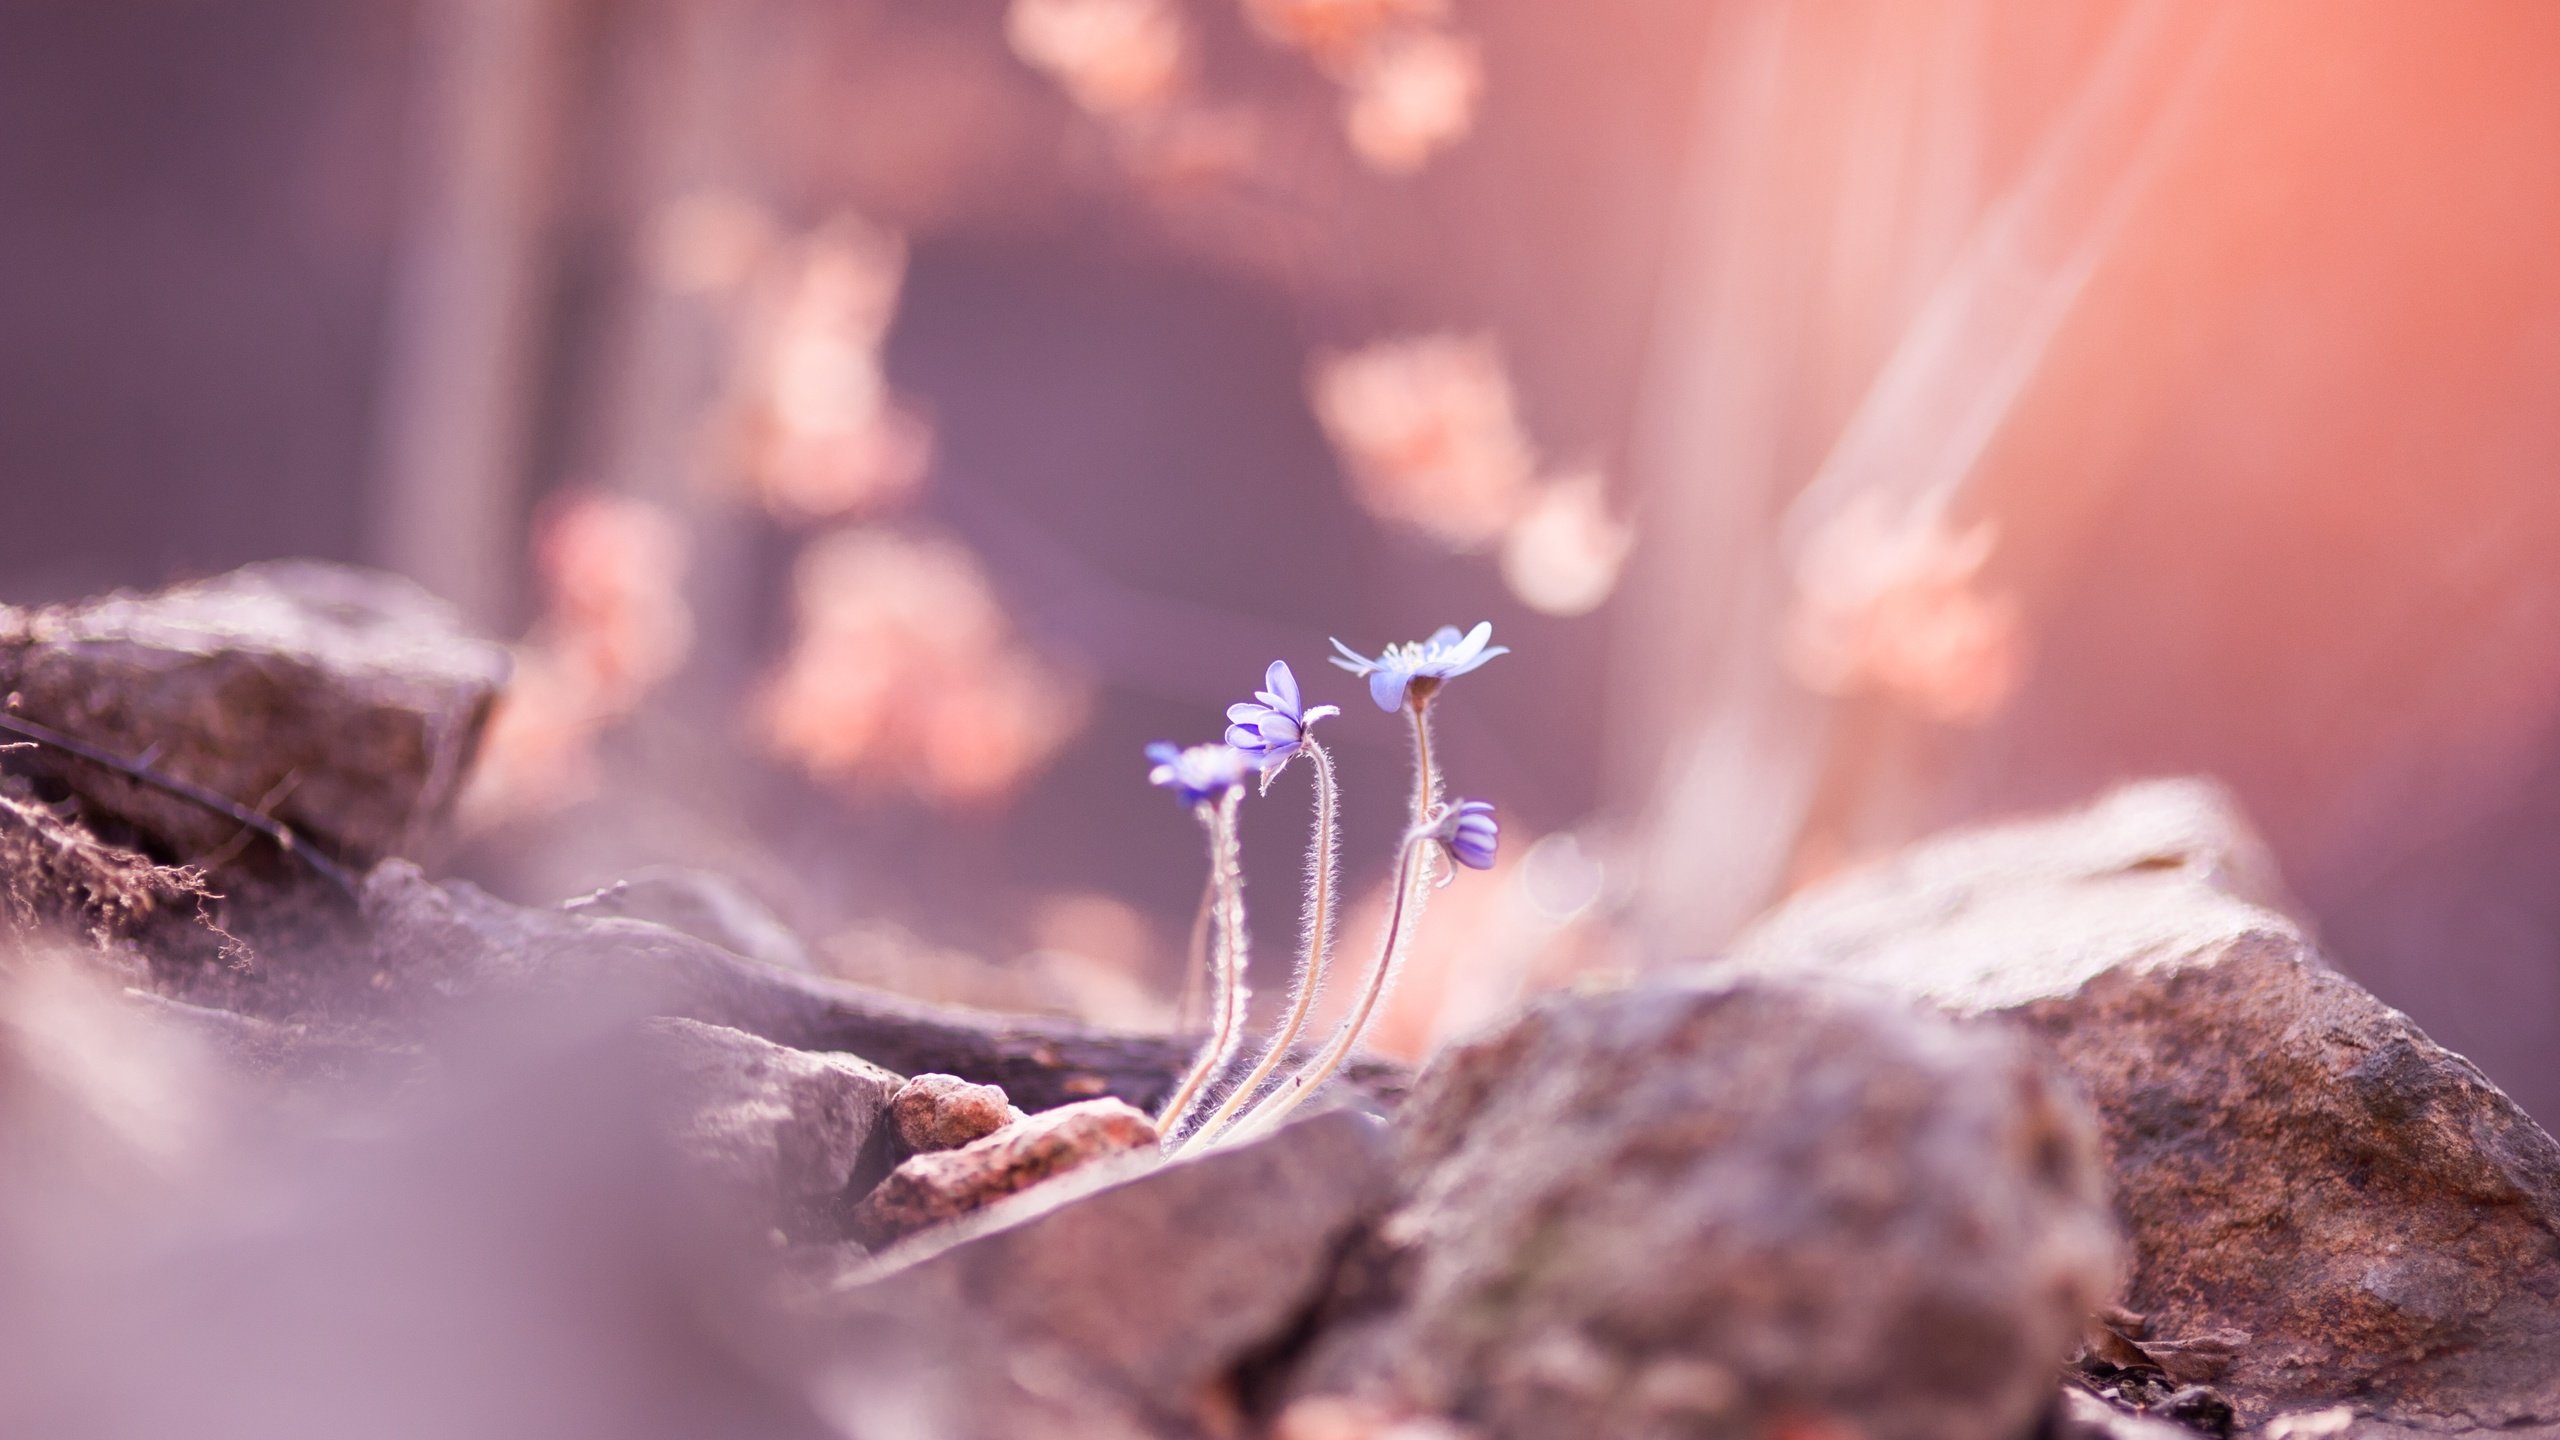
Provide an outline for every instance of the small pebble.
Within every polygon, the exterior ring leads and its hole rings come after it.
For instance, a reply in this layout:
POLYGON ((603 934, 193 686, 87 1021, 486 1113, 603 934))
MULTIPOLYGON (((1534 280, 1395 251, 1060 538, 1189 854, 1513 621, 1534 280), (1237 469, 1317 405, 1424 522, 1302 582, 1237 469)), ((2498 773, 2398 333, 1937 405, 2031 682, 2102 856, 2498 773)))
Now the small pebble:
POLYGON ((932 1073, 911 1077, 891 1098, 891 1112, 898 1137, 911 1152, 922 1153, 955 1149, 993 1133, 1020 1116, 999 1086, 970 1083, 953 1075, 932 1073))
POLYGON ((1150 1118, 1115 1098, 1077 1102, 1024 1118, 956 1150, 920 1153, 901 1164, 855 1208, 850 1223, 851 1238, 875 1250, 926 1227, 963 1215, 1079 1166, 1134 1150, 1151 1150, 1159 1139, 1150 1118))

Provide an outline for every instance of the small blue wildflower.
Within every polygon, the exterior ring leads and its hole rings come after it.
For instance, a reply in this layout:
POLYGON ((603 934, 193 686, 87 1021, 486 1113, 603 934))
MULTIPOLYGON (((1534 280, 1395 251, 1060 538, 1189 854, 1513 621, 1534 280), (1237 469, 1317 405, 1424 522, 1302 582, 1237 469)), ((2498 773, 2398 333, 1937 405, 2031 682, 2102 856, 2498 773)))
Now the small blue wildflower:
POLYGON ((1425 641, 1389 645, 1374 659, 1360 655, 1337 639, 1332 642, 1341 654, 1331 659, 1334 665, 1368 680, 1371 696, 1381 710, 1393 713, 1405 704, 1409 687, 1418 687, 1425 699, 1444 681, 1469 672, 1494 657, 1507 653, 1507 647, 1489 646, 1490 621, 1481 622, 1463 636, 1454 626, 1444 626, 1425 641))
POLYGON ((1499 833, 1495 807, 1489 802, 1466 800, 1445 808, 1428 833, 1457 863, 1480 870, 1490 869, 1495 864, 1499 833))
POLYGON ((1147 745, 1145 753, 1153 765, 1148 777, 1151 784, 1171 788, 1184 805, 1195 807, 1242 785, 1254 763, 1238 749, 1218 742, 1181 749, 1163 741, 1147 745))
POLYGON ((1228 706, 1227 715, 1231 723, 1225 734, 1225 743, 1244 754, 1268 774, 1277 772, 1303 747, 1308 729, 1318 720, 1341 713, 1336 706, 1325 705, 1304 709, 1298 685, 1287 662, 1275 660, 1267 669, 1264 689, 1256 692, 1255 700, 1228 706))

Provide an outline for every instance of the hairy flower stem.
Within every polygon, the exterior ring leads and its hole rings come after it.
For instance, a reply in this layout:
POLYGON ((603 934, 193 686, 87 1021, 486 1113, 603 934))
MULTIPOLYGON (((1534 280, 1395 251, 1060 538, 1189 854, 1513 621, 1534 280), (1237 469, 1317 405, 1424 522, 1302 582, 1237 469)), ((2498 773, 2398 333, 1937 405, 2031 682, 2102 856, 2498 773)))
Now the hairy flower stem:
MULTIPOLYGON (((1439 685, 1437 681, 1418 680, 1409 687, 1405 708, 1413 740, 1416 766, 1414 812, 1410 823, 1416 828, 1427 827, 1436 816, 1441 804, 1441 782, 1434 763, 1429 707, 1439 685)), ((1435 850, 1426 853, 1413 881, 1417 890, 1429 884, 1438 855, 1435 850)))
POLYGON ((1218 893, 1218 877, 1214 864, 1206 876, 1185 952, 1185 974, 1175 1013, 1175 1022, 1178 1028, 1188 1029, 1200 1019, 1199 1012, 1209 966, 1209 946, 1218 893))
POLYGON ((1232 1059, 1240 1041, 1249 997, 1245 981, 1248 945, 1242 891, 1237 815, 1244 791, 1240 788, 1229 790, 1213 810, 1202 807, 1203 822, 1208 831, 1219 938, 1213 968, 1211 1032, 1196 1061, 1158 1117, 1159 1133, 1169 1140, 1205 1092, 1205 1087, 1232 1059))
POLYGON ((1411 929, 1410 921, 1420 908, 1420 887, 1416 882, 1416 856, 1429 853, 1433 839, 1417 826, 1400 847, 1390 912, 1376 961, 1349 1015, 1323 1050, 1232 1128, 1230 1134, 1237 1141, 1270 1131, 1316 1090, 1344 1063, 1368 1026, 1395 973, 1411 929))
POLYGON ((1286 1058, 1310 1016, 1329 955, 1338 880, 1338 797, 1330 755, 1310 737, 1302 745, 1312 764, 1314 779, 1314 819, 1309 846, 1307 890, 1300 964, 1288 1014, 1255 1068, 1228 1096, 1223 1103, 1174 1153, 1179 1156, 1213 1141, 1286 1058))
POLYGON ((1269 1131, 1325 1082, 1347 1060, 1396 975, 1414 923, 1426 902, 1439 850, 1424 836, 1440 806, 1440 779, 1434 762, 1429 709, 1440 683, 1421 677, 1408 686, 1405 706, 1414 745, 1416 771, 1413 822, 1399 853, 1392 892, 1390 915, 1375 963, 1352 1012, 1323 1051, 1229 1129, 1229 1136, 1239 1140, 1269 1131))

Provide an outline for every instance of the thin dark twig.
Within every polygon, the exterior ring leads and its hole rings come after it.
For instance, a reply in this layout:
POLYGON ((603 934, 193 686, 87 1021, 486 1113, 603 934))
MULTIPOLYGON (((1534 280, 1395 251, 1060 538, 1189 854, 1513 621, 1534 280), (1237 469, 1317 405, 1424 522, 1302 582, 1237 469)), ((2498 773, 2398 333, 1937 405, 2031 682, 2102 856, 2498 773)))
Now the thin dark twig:
MULTIPOLYGON (((249 844, 255 832, 244 828, 211 851, 191 859, 188 863, 194 868, 211 871, 229 863, 249 844)), ((272 818, 275 808, 300 782, 300 770, 290 772, 250 809, 259 816, 272 818)), ((140 765, 151 765, 161 746, 156 744, 135 761, 140 765)))
POLYGON ((299 858, 315 872, 353 897, 360 892, 356 881, 344 867, 300 841, 291 828, 215 791, 166 774, 137 761, 125 759, 76 738, 23 718, 0 713, 0 729, 109 769, 145 785, 210 810, 268 838, 282 851, 299 858))

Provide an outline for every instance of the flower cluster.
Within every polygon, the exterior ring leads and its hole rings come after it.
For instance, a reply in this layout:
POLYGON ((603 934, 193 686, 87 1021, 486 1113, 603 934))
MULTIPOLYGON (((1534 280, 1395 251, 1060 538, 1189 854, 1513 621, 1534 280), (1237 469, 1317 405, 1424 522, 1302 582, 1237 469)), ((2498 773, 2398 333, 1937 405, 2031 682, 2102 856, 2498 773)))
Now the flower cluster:
POLYGON ((1508 652, 1492 643, 1487 621, 1466 632, 1445 626, 1425 640, 1387 646, 1372 658, 1335 641, 1334 665, 1366 680, 1371 698, 1382 711, 1405 714, 1412 728, 1416 761, 1416 816, 1399 845, 1389 921, 1345 1021, 1321 1049, 1291 1075, 1267 1085, 1290 1055, 1326 973, 1334 911, 1338 807, 1331 760, 1311 733, 1315 722, 1341 713, 1332 705, 1308 706, 1290 666, 1274 660, 1252 699, 1229 706, 1223 741, 1182 749, 1166 742, 1149 746, 1150 778, 1202 816, 1211 840, 1211 877, 1194 951, 1218 937, 1213 953, 1193 955, 1193 964, 1208 966, 1216 997, 1211 1035, 1165 1109, 1159 1126, 1177 1152, 1265 1132, 1307 1098, 1346 1060, 1377 1011, 1430 888, 1431 872, 1442 857, 1455 866, 1485 871, 1495 865, 1500 831, 1492 804, 1478 799, 1436 804, 1440 786, 1429 739, 1430 708, 1445 684, 1508 652), (1287 1013, 1254 1067, 1204 1119, 1191 1123, 1237 1050, 1244 1013, 1245 938, 1234 810, 1248 776, 1259 772, 1262 790, 1301 753, 1310 756, 1315 772, 1316 827, 1311 842, 1303 958, 1287 1013))

